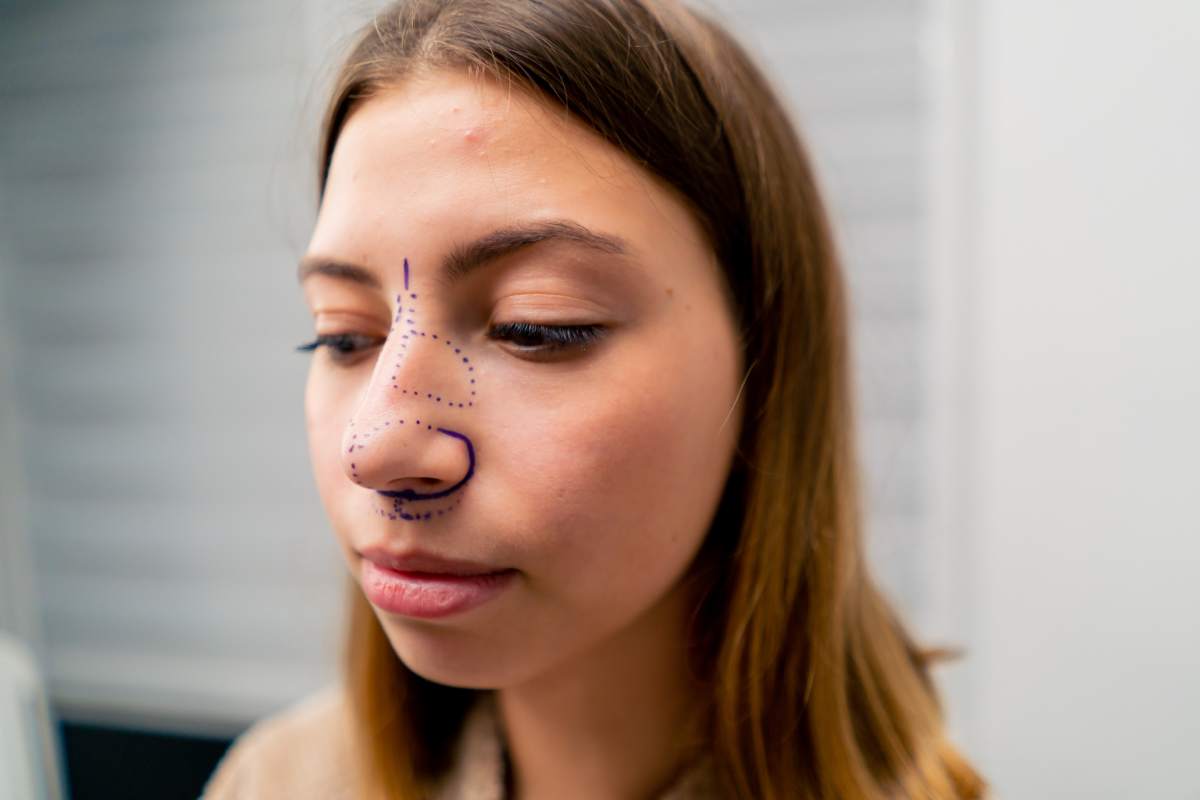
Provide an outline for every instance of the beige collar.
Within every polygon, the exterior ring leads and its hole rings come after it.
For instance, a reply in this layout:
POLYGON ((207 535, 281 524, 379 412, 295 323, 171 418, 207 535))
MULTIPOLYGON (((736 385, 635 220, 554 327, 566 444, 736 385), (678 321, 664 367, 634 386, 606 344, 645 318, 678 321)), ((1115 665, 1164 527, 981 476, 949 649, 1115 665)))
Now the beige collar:
MULTIPOLYGON (((455 756, 455 764, 435 800, 505 800, 505 772, 507 767, 502 734, 495 705, 494 692, 485 692, 470 710, 466 718, 455 756)), ((710 759, 705 757, 692 763, 664 793, 657 800, 714 800, 718 797, 710 759)))

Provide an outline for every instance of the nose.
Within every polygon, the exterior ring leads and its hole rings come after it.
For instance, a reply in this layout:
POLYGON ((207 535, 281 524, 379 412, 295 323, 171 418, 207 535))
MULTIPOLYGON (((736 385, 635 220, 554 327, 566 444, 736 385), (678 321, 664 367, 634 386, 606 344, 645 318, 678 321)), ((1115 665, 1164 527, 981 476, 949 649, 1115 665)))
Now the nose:
POLYGON ((461 502, 463 489, 476 473, 476 448, 468 432, 476 403, 476 372, 464 342, 456 342, 426 324, 416 291, 397 295, 397 313, 370 380, 344 432, 341 453, 344 471, 351 480, 387 499, 377 511, 388 519, 427 520, 448 513, 461 502))

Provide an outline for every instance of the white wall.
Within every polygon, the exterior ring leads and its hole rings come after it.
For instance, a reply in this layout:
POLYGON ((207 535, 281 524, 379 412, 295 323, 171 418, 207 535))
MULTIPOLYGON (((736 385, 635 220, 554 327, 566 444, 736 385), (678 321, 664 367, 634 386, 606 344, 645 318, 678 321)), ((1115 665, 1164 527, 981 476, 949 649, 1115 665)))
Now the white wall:
POLYGON ((978 0, 975 30, 972 164, 960 184, 967 202, 961 222, 974 235, 966 252, 973 314, 963 332, 972 392, 972 444, 966 448, 971 500, 968 513, 975 586, 971 672, 975 709, 969 741, 1003 798, 1198 798, 1200 790, 1194 759, 1200 744, 1200 525, 1197 521, 1200 382, 1200 4, 1188 0, 1147 2, 978 0))

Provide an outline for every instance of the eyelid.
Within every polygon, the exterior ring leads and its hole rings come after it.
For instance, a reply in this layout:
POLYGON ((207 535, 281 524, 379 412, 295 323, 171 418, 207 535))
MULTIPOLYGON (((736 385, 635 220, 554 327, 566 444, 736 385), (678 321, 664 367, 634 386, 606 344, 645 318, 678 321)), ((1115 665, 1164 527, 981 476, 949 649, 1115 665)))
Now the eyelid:
POLYGON ((550 287, 526 286, 518 284, 497 295, 493 301, 499 315, 519 318, 527 314, 562 318, 569 316, 580 318, 590 318, 610 316, 613 312, 609 304, 601 303, 574 290, 554 291, 550 287))

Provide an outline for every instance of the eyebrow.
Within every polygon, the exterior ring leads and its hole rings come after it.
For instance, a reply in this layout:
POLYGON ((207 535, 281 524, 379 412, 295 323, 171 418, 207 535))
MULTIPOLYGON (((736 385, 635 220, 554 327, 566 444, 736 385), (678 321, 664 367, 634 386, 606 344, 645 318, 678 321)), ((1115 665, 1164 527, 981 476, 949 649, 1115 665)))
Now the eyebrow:
MULTIPOLYGON (((471 242, 454 246, 442 262, 440 273, 444 283, 452 284, 473 272, 505 256, 539 243, 551 241, 564 242, 609 255, 624 256, 631 255, 631 246, 619 236, 592 231, 576 221, 565 219, 554 219, 517 224, 497 229, 471 242)), ((341 260, 318 256, 309 256, 301 260, 297 273, 298 281, 302 282, 315 273, 352 282, 376 289, 382 288, 382 283, 377 275, 368 268, 341 260)))

